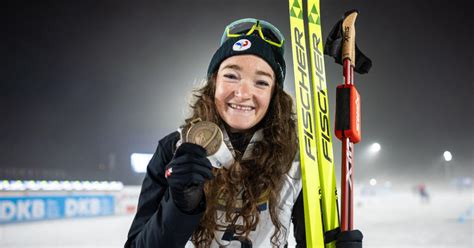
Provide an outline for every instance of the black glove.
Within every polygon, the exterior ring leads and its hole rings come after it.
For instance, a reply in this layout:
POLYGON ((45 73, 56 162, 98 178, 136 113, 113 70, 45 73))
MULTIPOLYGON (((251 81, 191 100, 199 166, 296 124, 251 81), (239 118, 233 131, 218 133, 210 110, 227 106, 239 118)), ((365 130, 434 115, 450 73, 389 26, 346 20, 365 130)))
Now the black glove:
POLYGON ((189 213, 194 212, 202 201, 203 199, 203 186, 205 181, 213 178, 212 171, 212 167, 210 162, 206 157, 206 150, 201 146, 190 143, 183 143, 177 149, 172 160, 166 167, 165 176, 169 185, 171 194, 175 204, 181 211, 189 213))
POLYGON ((349 231, 345 231, 341 232, 337 235, 336 248, 362 248, 362 241, 363 237, 362 233, 358 230, 353 230, 349 231))

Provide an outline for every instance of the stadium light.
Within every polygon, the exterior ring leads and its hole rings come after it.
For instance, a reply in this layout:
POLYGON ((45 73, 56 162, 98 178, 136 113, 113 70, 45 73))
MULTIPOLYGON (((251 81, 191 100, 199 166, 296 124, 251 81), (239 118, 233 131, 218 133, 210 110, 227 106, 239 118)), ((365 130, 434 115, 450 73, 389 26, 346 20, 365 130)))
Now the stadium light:
POLYGON ((443 154, 444 159, 447 163, 448 162, 452 160, 452 156, 451 152, 447 151, 446 150, 443 154))
POLYGON ((371 186, 375 186, 377 184, 377 180, 374 178, 372 178, 372 180, 371 178, 369 182, 371 186))
POLYGON ((373 143, 370 147, 370 152, 373 154, 378 153, 381 149, 381 147, 379 143, 373 143))

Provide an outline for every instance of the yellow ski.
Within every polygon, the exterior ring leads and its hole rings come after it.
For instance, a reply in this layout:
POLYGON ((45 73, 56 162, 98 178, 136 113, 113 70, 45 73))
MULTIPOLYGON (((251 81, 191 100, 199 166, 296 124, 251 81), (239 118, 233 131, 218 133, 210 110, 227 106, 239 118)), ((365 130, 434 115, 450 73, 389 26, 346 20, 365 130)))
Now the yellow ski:
POLYGON ((329 109, 325 73, 321 26, 319 13, 319 0, 308 0, 304 7, 302 0, 289 0, 290 22, 296 99, 301 168, 302 170, 306 236, 308 247, 335 247, 332 234, 339 228, 337 192, 330 125, 329 109), (308 27, 308 37, 305 31, 305 21, 308 27), (307 48, 309 44, 309 54, 307 48), (306 6, 308 11, 304 10, 306 6))

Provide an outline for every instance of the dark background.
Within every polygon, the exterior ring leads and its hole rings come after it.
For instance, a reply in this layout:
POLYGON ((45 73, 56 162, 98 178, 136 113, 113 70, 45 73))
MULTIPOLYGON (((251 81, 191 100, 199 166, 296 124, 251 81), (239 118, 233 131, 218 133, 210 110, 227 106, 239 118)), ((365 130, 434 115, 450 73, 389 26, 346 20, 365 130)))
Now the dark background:
MULTIPOLYGON (((186 116, 192 88, 200 85, 213 52, 217 49, 223 29, 231 21, 247 17, 264 19, 278 26, 287 39, 286 49, 287 75, 285 88, 294 96, 288 5, 285 0, 197 1, 11 1, 2 3, 0 51, 2 60, 0 84, 0 179, 91 180, 119 180, 127 184, 139 184, 144 176, 131 171, 130 156, 133 152, 153 153, 159 139, 176 129, 186 116)), ((321 19, 324 38, 345 11, 354 8, 360 11, 356 24, 358 46, 375 62, 370 74, 356 76, 355 81, 362 98, 362 115, 363 141, 356 145, 356 181, 376 177, 395 182, 406 180, 437 182, 444 173, 442 154, 447 149, 454 155, 449 167, 453 176, 473 176, 473 103, 472 22, 468 17, 467 1, 323 1, 321 5, 321 19), (383 149, 375 156, 369 157, 366 150, 374 142, 379 142, 383 149)), ((326 56, 326 71, 333 122, 335 101, 335 87, 342 83, 342 68, 326 56)), ((339 172, 340 141, 333 139, 337 167, 339 172)))

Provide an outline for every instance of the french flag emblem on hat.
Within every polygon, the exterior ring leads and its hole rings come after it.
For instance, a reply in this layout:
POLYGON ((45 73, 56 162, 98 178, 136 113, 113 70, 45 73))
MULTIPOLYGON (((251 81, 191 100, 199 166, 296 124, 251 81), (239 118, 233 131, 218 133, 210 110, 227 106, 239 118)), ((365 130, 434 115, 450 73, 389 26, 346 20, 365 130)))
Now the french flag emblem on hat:
POLYGON ((235 51, 243 51, 249 49, 251 46, 251 42, 247 39, 240 39, 242 40, 238 40, 235 44, 234 42, 233 49, 235 51))

